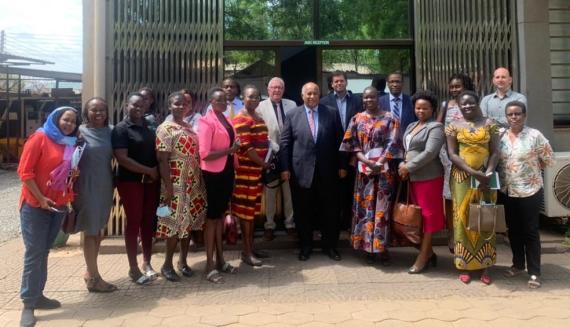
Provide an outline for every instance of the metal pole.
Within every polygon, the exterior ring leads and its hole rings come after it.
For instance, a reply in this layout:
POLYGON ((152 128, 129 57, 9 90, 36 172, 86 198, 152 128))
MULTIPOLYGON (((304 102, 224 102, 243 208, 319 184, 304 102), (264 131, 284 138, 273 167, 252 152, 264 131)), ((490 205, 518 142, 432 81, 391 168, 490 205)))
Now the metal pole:
POLYGON ((0 32, 0 53, 4 53, 5 49, 5 31, 3 30, 1 31, 0 32))
POLYGON ((6 97, 7 101, 6 114, 5 125, 6 123, 6 155, 5 162, 9 162, 10 150, 10 107, 9 80, 10 82, 8 70, 7 68, 6 73, 6 97))

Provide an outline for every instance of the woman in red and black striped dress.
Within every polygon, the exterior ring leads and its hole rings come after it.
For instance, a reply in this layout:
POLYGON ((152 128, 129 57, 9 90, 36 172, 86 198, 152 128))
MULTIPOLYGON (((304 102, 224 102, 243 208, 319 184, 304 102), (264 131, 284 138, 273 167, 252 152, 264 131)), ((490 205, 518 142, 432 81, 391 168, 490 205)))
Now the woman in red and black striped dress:
POLYGON ((241 258, 244 263, 254 266, 259 266, 263 263, 254 255, 253 242, 254 219, 261 211, 261 200, 263 189, 261 180, 262 170, 267 167, 265 160, 269 146, 268 131, 263 119, 255 112, 260 100, 260 94, 256 86, 248 85, 243 90, 244 108, 233 118, 233 125, 241 144, 237 153, 239 165, 236 169, 235 185, 231 203, 232 215, 239 218, 242 232, 243 248, 241 258))

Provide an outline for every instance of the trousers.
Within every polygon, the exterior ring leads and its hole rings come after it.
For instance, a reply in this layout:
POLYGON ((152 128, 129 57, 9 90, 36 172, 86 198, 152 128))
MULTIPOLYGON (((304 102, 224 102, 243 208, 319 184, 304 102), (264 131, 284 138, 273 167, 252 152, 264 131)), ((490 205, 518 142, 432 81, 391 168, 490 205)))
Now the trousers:
POLYGON ((542 199, 542 189, 532 196, 521 198, 508 196, 499 191, 499 202, 504 204, 505 210, 505 215, 508 231, 508 236, 513 256, 512 262, 514 267, 521 270, 525 270, 525 263, 529 275, 535 275, 540 276, 541 254, 541 247, 539 231, 539 216, 540 206, 542 199))
POLYGON ((276 227, 275 219, 277 204, 277 193, 280 188, 283 201, 283 208, 285 220, 284 222, 286 228, 294 228, 295 226, 293 214, 293 207, 290 186, 289 181, 285 181, 279 187, 271 188, 264 186, 265 198, 265 205, 266 221, 264 225, 264 229, 275 229, 276 227))
POLYGON ((26 308, 34 308, 38 300, 43 294, 47 279, 48 261, 48 257, 50 249, 58 234, 65 214, 54 212, 37 207, 33 207, 24 202, 20 210, 20 216, 22 236, 25 247, 24 260, 20 296, 26 308))

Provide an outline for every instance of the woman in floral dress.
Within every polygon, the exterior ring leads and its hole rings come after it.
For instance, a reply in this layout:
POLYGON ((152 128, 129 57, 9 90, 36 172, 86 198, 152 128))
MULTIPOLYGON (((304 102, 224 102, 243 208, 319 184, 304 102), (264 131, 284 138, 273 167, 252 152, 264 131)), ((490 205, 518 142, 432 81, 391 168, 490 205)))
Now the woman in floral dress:
POLYGON ((174 270, 172 260, 178 241, 180 238, 181 250, 178 266, 179 271, 185 276, 190 277, 192 272, 186 261, 189 232, 193 230, 201 230, 204 222, 206 211, 206 194, 201 172, 198 145, 198 138, 190 126, 183 120, 186 106, 184 94, 176 92, 168 96, 169 108, 173 117, 172 121, 167 121, 161 124, 157 129, 156 147, 162 184, 160 204, 170 208, 171 214, 158 218, 156 237, 167 239, 165 262, 161 270, 162 275, 169 281, 179 281, 179 277, 174 270))
MULTIPOLYGON (((444 128, 448 126, 450 123, 464 120, 458 104, 458 95, 465 90, 469 90, 474 91, 474 86, 470 77, 463 73, 455 73, 449 79, 448 88, 450 99, 443 101, 437 116, 437 121, 444 124, 444 128)), ((453 231, 453 209, 450 188, 450 173, 452 164, 447 153, 447 147, 443 146, 440 153, 440 159, 444 167, 444 189, 443 194, 445 201, 445 213, 448 230, 453 231)), ((453 233, 451 232, 449 236, 449 240, 448 245, 449 249, 453 254, 453 233)))
POLYGON ((396 180, 396 173, 390 169, 386 169, 387 165, 391 160, 402 158, 402 149, 399 143, 399 121, 392 117, 391 113, 382 111, 378 106, 377 90, 373 87, 367 87, 363 93, 363 104, 365 111, 357 114, 351 119, 340 148, 341 151, 355 153, 358 160, 358 171, 355 184, 352 227, 352 246, 357 250, 365 251, 369 262, 373 261, 375 254, 381 253, 383 258, 387 260, 387 248, 389 244, 391 197, 396 180))

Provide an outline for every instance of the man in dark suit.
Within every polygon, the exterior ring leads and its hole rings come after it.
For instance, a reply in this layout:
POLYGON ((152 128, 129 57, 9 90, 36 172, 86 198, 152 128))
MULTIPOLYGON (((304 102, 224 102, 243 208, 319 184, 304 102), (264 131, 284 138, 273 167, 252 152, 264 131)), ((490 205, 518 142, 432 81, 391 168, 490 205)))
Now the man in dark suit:
POLYGON ((403 75, 399 72, 393 72, 388 77, 388 87, 391 92, 380 98, 380 106, 383 110, 391 112, 394 117, 400 119, 400 136, 402 136, 408 125, 417 120, 411 100, 410 96, 406 95, 402 93, 403 81, 403 75))
POLYGON ((321 231, 323 252, 332 259, 337 261, 341 259, 337 246, 339 234, 338 187, 339 176, 346 177, 346 172, 345 168, 346 160, 340 157, 339 148, 342 138, 342 126, 339 115, 335 109, 319 104, 320 91, 317 84, 310 82, 302 87, 302 97, 304 104, 291 111, 286 117, 285 125, 281 134, 281 142, 279 154, 283 180, 290 180, 292 190, 294 211, 296 219, 295 223, 299 234, 301 250, 299 254, 299 260, 303 261, 308 260, 311 254, 313 245, 313 226, 318 226, 321 231))
MULTIPOLYGON (((357 113, 362 111, 362 101, 359 96, 353 95, 351 91, 347 90, 347 77, 345 73, 340 71, 336 71, 331 74, 331 85, 334 92, 327 95, 321 98, 320 103, 330 107, 336 108, 339 114, 341 120, 343 136, 347 128, 352 117, 357 113)), ((354 186, 356 170, 355 165, 357 161, 353 159, 354 165, 347 165, 347 176, 341 179, 339 186, 340 196, 340 224, 342 229, 346 229, 350 228, 352 217, 352 206, 354 195, 354 186)))

